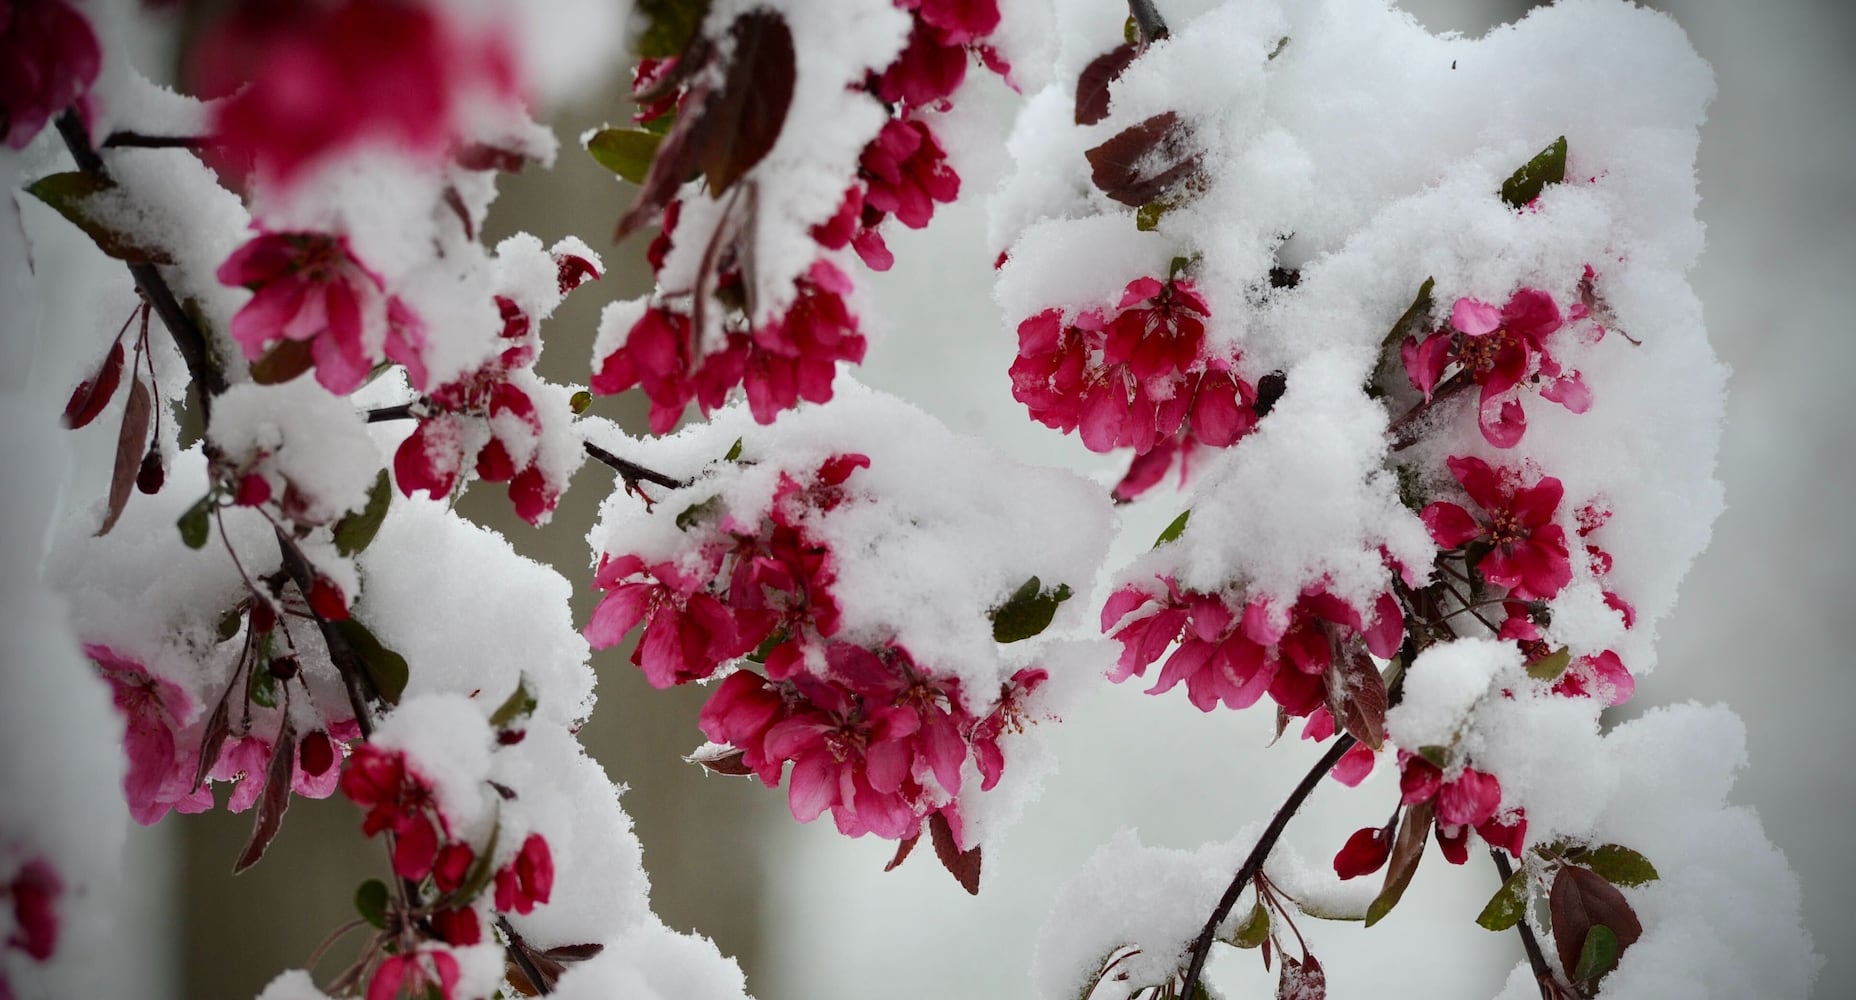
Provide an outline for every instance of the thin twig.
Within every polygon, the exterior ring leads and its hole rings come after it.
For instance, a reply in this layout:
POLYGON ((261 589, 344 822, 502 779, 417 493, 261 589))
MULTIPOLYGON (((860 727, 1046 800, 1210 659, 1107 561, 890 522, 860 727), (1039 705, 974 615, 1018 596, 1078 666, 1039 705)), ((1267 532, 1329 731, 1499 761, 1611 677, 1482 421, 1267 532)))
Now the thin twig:
POLYGON ((584 442, 584 449, 589 456, 613 469, 631 486, 635 488, 638 482, 646 482, 672 489, 686 487, 688 483, 658 472, 621 458, 590 442, 584 442))
MULTIPOLYGON (((333 664, 342 680, 362 739, 370 738, 373 728, 361 658, 347 641, 345 636, 310 603, 310 611, 321 633, 333 664)), ((315 573, 301 551, 280 527, 273 526, 279 543, 284 569, 295 583, 307 602, 315 585, 315 573)))
MULTIPOLYGON (((1559 990, 1557 981, 1541 950, 1528 919, 1524 916, 1516 925, 1531 967, 1535 975, 1543 1000, 1553 1000, 1559 990)), ((1504 883, 1512 877, 1513 871, 1503 851, 1491 845, 1490 854, 1504 883)))
POLYGON ((205 136, 172 136, 152 135, 125 130, 114 132, 107 136, 102 144, 102 148, 179 148, 197 150, 214 144, 214 140, 205 136))
POLYGON ((1357 740, 1350 734, 1342 733, 1324 755, 1304 777, 1278 810, 1229 885, 1195 942, 1180 996, 1191 997, 1197 985, 1212 944, 1216 940, 1218 927, 1231 912, 1243 890, 1258 873, 1290 820, 1313 790, 1357 740))
POLYGON ((1166 24, 1151 0, 1129 0, 1129 11, 1139 30, 1144 44, 1148 44, 1168 38, 1169 32, 1166 24))
POLYGON ((547 995, 553 992, 551 983, 547 981, 540 969, 534 963, 529 953, 529 947, 526 942, 510 923, 505 915, 499 914, 497 918, 498 926, 508 941, 506 951, 526 977, 539 995, 547 995))
POLYGON ((1398 452, 1416 443, 1419 438, 1416 427, 1436 405, 1456 396, 1477 383, 1462 370, 1447 379, 1426 398, 1420 401, 1388 426, 1387 434, 1391 441, 1389 451, 1398 452))
POLYGON ((369 410, 365 414, 366 423, 386 422, 404 419, 412 419, 418 416, 417 409, 421 404, 417 400, 397 405, 369 410))

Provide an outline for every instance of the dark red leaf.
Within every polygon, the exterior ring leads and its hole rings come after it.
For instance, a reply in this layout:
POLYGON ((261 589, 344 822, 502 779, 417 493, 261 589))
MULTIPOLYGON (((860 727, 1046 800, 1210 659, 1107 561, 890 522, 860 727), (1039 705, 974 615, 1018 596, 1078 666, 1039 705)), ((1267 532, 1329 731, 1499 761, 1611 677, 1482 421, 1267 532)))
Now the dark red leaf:
POLYGON ((1433 801, 1425 802, 1406 808, 1394 841, 1385 883, 1381 892, 1369 906, 1365 924, 1370 927, 1384 917, 1397 903, 1408 886, 1422 857, 1433 820, 1433 801))
POLYGON ((1164 112, 1127 129, 1084 153, 1092 167, 1092 182, 1112 199, 1122 204, 1138 208, 1156 200, 1197 171, 1200 159, 1192 147, 1191 130, 1176 112, 1164 112))
POLYGON ((935 812, 929 816, 928 823, 933 843, 939 860, 969 894, 978 895, 981 868, 981 849, 977 846, 963 852, 959 850, 950 826, 943 813, 935 812))
POLYGON ((1363 744, 1376 751, 1383 747, 1385 718, 1388 698, 1383 678, 1369 655, 1363 650, 1356 649, 1352 655, 1338 658, 1327 675, 1330 710, 1346 731, 1363 744))
POLYGON ((793 105, 793 33, 779 13, 762 8, 743 13, 728 30, 732 51, 721 89, 703 108, 704 125, 698 160, 709 179, 709 196, 718 197, 765 157, 786 124, 786 111, 793 105))
POLYGON ((727 747, 705 752, 700 750, 685 759, 690 762, 696 763, 713 772, 726 775, 741 776, 755 774, 754 770, 744 764, 745 751, 738 748, 727 747))
POLYGON ((125 362, 125 349, 119 339, 112 347, 96 375, 80 383, 73 392, 64 412, 65 425, 73 429, 85 426, 94 420, 106 406, 119 385, 125 362))
POLYGON ((511 173, 520 172, 530 161, 530 157, 519 151, 482 143, 476 143, 464 147, 456 155, 456 161, 460 167, 469 170, 493 170, 511 173))
POLYGON ((660 143, 649 170, 633 204, 620 219, 615 230, 614 239, 619 240, 654 220, 674 197, 678 188, 696 172, 703 143, 701 131, 707 127, 706 106, 712 98, 704 78, 699 78, 685 97, 684 111, 660 143))
POLYGON ((198 761, 190 790, 198 791, 211 769, 216 762, 224 742, 229 734, 229 700, 233 686, 229 686, 219 699, 204 729, 198 755, 198 761))
POLYGON ((148 438, 152 413, 152 397, 140 379, 133 379, 119 434, 105 519, 96 534, 105 535, 115 526, 134 487, 148 438))
POLYGON ((918 834, 899 842, 896 853, 883 869, 886 872, 892 871, 901 865, 910 854, 920 839, 918 834))
POLYGON ((1141 50, 1136 45, 1124 43, 1091 61, 1080 74, 1076 91, 1074 119, 1077 125, 1093 125, 1107 116, 1110 99, 1109 87, 1133 61, 1141 50))
POLYGON ((1286 954, 1282 956, 1282 967, 1277 994, 1277 1000, 1325 1000, 1326 993, 1325 972, 1313 955, 1305 953, 1301 962, 1286 954))
POLYGON ((310 370, 314 363, 309 341, 284 339, 272 347, 249 367, 254 381, 262 385, 283 384, 310 370))
POLYGON ((542 953, 545 957, 558 961, 583 961, 593 958, 603 951, 604 945, 597 943, 564 945, 549 949, 542 953))
POLYGON ((290 800, 295 754, 295 736, 286 711, 281 714, 283 721, 273 745, 272 755, 267 771, 265 787, 259 801, 252 835, 233 869, 234 874, 242 872, 259 861, 279 830, 290 800))
MULTIPOLYGON (((1622 893, 1603 877, 1585 868, 1566 864, 1557 873, 1550 891, 1549 904, 1553 934, 1562 965, 1569 973, 1576 967, 1588 933, 1593 926, 1602 925, 1617 937, 1620 955, 1641 937, 1642 925, 1622 893)), ((1605 973, 1600 971, 1594 982, 1605 973)))

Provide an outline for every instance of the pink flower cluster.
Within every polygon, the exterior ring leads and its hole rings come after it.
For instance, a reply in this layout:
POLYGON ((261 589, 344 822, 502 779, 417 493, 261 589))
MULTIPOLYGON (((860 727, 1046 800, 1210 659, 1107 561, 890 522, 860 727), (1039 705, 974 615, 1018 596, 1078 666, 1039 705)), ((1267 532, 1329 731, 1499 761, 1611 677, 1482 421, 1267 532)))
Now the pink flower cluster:
MULTIPOLYGON (((343 794, 367 812, 362 829, 368 837, 387 830, 393 835, 392 863, 396 876, 415 884, 430 878, 442 902, 432 917, 433 932, 448 946, 469 946, 482 940, 482 929, 468 894, 473 883, 479 893, 484 883, 470 881, 480 864, 477 849, 453 830, 430 784, 401 752, 384 750, 365 742, 358 746, 339 782, 343 794)), ((529 834, 514 857, 494 873, 493 906, 498 912, 527 914, 550 899, 555 871, 547 840, 539 834, 529 834)), ((393 965, 391 958, 376 972, 375 983, 416 973, 417 965, 393 965)))
MULTIPOLYGON (((1458 298, 1451 311, 1450 328, 1429 334, 1422 341, 1408 336, 1400 350, 1409 381, 1429 399, 1442 392, 1479 385, 1478 425, 1485 439, 1496 448, 1510 448, 1519 443, 1526 429, 1526 415, 1519 398, 1524 387, 1535 386, 1541 396, 1583 414, 1591 405, 1591 395, 1577 370, 1565 371, 1548 350, 1547 339, 1565 326, 1565 318, 1549 292, 1522 287, 1500 308, 1472 298, 1458 298)), ((1574 322, 1586 319, 1586 307, 1579 303, 1570 312, 1574 322)), ((1601 338, 1602 328, 1592 327, 1601 338)))
MULTIPOLYGON (((123 790, 132 818, 144 825, 154 824, 171 810, 187 815, 210 810, 214 804, 212 789, 196 777, 236 783, 226 807, 236 813, 251 808, 261 793, 275 742, 251 733, 227 737, 202 775, 200 745, 206 734, 191 697, 177 683, 151 674, 144 665, 105 646, 87 643, 84 649, 111 688, 114 704, 125 723, 124 749, 128 764, 123 790)), ((304 736, 296 745, 291 791, 309 798, 325 798, 333 793, 339 773, 340 745, 359 734, 352 718, 335 721, 304 736)))
POLYGON ((23 149, 53 117, 84 95, 100 70, 101 54, 97 39, 87 19, 64 0, 8 0, 0 10, 0 140, 13 149, 23 149))
MULTIPOLYGON (((713 287, 696 290, 729 307, 719 342, 694 320, 710 307, 658 294, 627 332, 624 344, 593 359, 592 392, 604 396, 639 386, 651 401, 650 423, 654 434, 670 431, 692 401, 706 414, 723 404, 735 386, 742 386, 755 420, 765 424, 803 400, 820 404, 831 399, 837 362, 861 363, 867 343, 846 300, 853 287, 851 278, 825 256, 814 261, 795 281, 792 303, 783 314, 761 322, 735 304, 743 300, 744 267, 727 251, 715 270, 713 287)), ((892 216, 912 229, 927 226, 938 204, 952 203, 959 194, 959 181, 925 113, 947 108, 974 51, 1001 74, 1007 68, 982 41, 1000 22, 996 0, 897 0, 914 18, 909 45, 892 65, 869 80, 865 87, 891 109, 892 116, 861 154, 837 213, 811 229, 811 236, 824 252, 851 247, 872 270, 888 270, 894 259, 878 229, 892 216)), ((660 272, 681 216, 679 200, 666 206, 660 234, 646 253, 655 274, 660 272)), ((650 60, 638 67, 633 79, 646 88, 673 70, 675 60, 650 60)), ((666 94, 640 107, 635 120, 646 124, 668 113, 676 101, 666 94)))
POLYGON ((217 269, 221 284, 246 287, 256 293, 232 319, 231 334, 250 361, 262 359, 273 346, 306 345, 318 381, 332 393, 346 394, 361 386, 383 355, 406 365, 416 382, 424 380, 419 350, 424 344, 423 323, 398 297, 386 295, 381 278, 354 257, 344 237, 320 233, 294 232, 263 232, 239 248, 217 269))
POLYGON ((362 145, 384 145, 421 158, 444 154, 454 143, 461 114, 474 102, 514 103, 518 98, 517 69, 506 36, 495 32, 468 34, 446 17, 443 5, 407 0, 345 0, 315 4, 276 4, 247 0, 205 34, 199 45, 195 69, 199 91, 209 96, 233 95, 215 107, 213 127, 217 137, 235 151, 252 157, 280 182, 289 183, 323 158, 362 145))
POLYGON ((852 474, 869 464, 866 456, 846 453, 827 460, 803 482, 783 473, 761 522, 747 526, 724 514, 713 533, 691 532, 695 551, 651 564, 636 555, 603 558, 594 582, 607 592, 584 631, 594 648, 614 646, 642 622, 645 631, 631 658, 658 688, 711 677, 729 661, 749 656, 760 668, 743 665, 719 683, 701 713, 701 728, 712 741, 732 748, 717 768, 756 775, 769 787, 777 786, 790 763, 789 805, 798 820, 811 821, 829 809, 842 833, 905 840, 916 837, 930 814, 941 814, 959 840, 961 827, 955 804, 969 757, 981 776, 981 791, 993 788, 1004 768, 1000 738, 1024 725, 1024 698, 1047 677, 1040 669, 1023 669, 1004 684, 995 702, 974 703, 956 680, 939 674, 895 641, 869 645, 840 641, 832 551, 808 525, 849 500, 852 474))
POLYGON ((1183 476, 1195 446, 1227 447, 1256 426, 1256 388, 1235 373, 1239 356, 1215 357, 1205 348, 1205 323, 1211 310, 1188 280, 1143 277, 1128 284, 1113 314, 1091 308, 1067 320, 1061 310, 1045 310, 1022 321, 1018 327, 1019 353, 1010 370, 1014 395, 1037 421, 1065 433, 1078 430, 1085 446, 1098 453, 1129 447, 1137 453, 1129 471, 1115 489, 1118 499, 1131 499, 1159 482, 1177 460, 1183 476))
MULTIPOLYGON (((434 498, 449 496, 468 467, 487 482, 504 482, 518 515, 535 525, 552 512, 565 486, 536 460, 544 424, 532 398, 511 375, 531 371, 541 346, 534 322, 511 298, 499 295, 494 298, 503 319, 502 350, 472 372, 432 389, 422 403, 418 426, 396 449, 393 471, 400 490, 407 496, 424 489, 434 498)), ((596 267, 582 257, 557 251, 558 284, 563 294, 600 275, 596 267)), ((422 367, 407 366, 415 387, 424 388, 427 380, 422 367)))
POLYGON ((1182 591, 1168 578, 1160 595, 1139 586, 1127 586, 1110 596, 1102 613, 1102 629, 1122 644, 1122 653, 1109 678, 1116 683, 1141 674, 1176 642, 1150 694, 1162 694, 1184 681, 1190 702, 1207 713, 1220 704, 1239 709, 1249 707, 1267 693, 1286 716, 1303 717, 1324 709, 1336 685, 1344 685, 1334 667, 1357 643, 1383 659, 1396 654, 1404 633, 1403 615, 1390 593, 1376 598, 1370 619, 1319 585, 1306 589, 1286 611, 1264 597, 1246 599, 1232 594, 1182 591))

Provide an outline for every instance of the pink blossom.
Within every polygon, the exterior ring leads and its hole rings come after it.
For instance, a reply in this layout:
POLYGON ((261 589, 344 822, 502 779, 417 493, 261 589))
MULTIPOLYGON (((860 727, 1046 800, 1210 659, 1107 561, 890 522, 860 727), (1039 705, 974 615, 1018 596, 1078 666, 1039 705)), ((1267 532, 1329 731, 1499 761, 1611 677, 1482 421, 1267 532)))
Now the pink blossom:
POLYGON ((688 572, 669 562, 647 567, 636 555, 602 559, 594 584, 607 592, 583 631, 588 641, 597 650, 615 645, 642 620, 646 632, 632 653, 632 662, 644 670, 647 681, 659 689, 709 676, 722 663, 746 652, 730 611, 714 596, 703 589, 713 578, 716 568, 712 563, 704 572, 688 572))
POLYGON ((361 144, 384 144, 414 156, 435 157, 450 148, 459 111, 472 100, 515 101, 515 67, 506 36, 494 32, 467 39, 441 17, 441 6, 391 0, 346 0, 331 4, 297 5, 246 4, 207 34, 198 48, 202 91, 216 95, 239 91, 214 109, 213 129, 227 145, 258 160, 278 181, 288 183, 322 158, 361 144))
POLYGON ((123 787, 131 816, 142 825, 154 824, 172 808, 186 814, 208 811, 213 805, 211 790, 192 787, 198 754, 197 747, 181 745, 179 735, 194 711, 191 699, 176 683, 151 675, 143 665, 102 645, 87 644, 84 648, 110 686, 117 711, 125 720, 124 750, 129 764, 123 787))
MULTIPOLYGON (((19 949, 31 958, 42 962, 47 960, 56 952, 60 926, 57 904, 64 891, 63 882, 51 864, 41 858, 34 858, 23 865, 10 883, 0 887, 0 896, 10 897, 14 929, 5 942, 7 946, 19 949)), ((0 974, 0 991, 5 989, 4 974, 0 974)))
POLYGON ((866 186, 865 206, 880 213, 892 214, 907 227, 920 229, 931 220, 936 203, 952 203, 959 195, 959 177, 946 162, 945 153, 927 123, 912 119, 891 119, 860 155, 860 174, 866 186))
POLYGON ((516 857, 495 874, 495 908, 501 911, 530 914, 536 906, 549 900, 554 879, 554 865, 547 841, 540 834, 530 834, 525 840, 516 857))
POLYGON ((316 233, 263 233, 245 243, 218 268, 217 277, 222 284, 247 287, 256 293, 233 318, 230 331, 249 361, 262 357, 270 346, 282 339, 309 343, 318 381, 333 393, 345 394, 358 388, 384 353, 410 365, 420 364, 409 330, 414 322, 405 306, 398 306, 399 333, 388 343, 388 303, 380 278, 354 258, 344 238, 316 233))
POLYGON ((341 777, 340 787, 345 796, 367 811, 362 832, 370 837, 386 829, 394 833, 393 865, 396 875, 417 881, 432 873, 439 855, 442 836, 448 837, 449 825, 440 811, 431 785, 410 766, 402 752, 381 750, 368 742, 358 745, 341 777))
POLYGON ((1488 520, 1478 520, 1462 507, 1444 500, 1431 503, 1420 514, 1437 545, 1452 550, 1473 542, 1485 542, 1492 547, 1478 561, 1475 568, 1493 585, 1509 588, 1510 595, 1521 600, 1551 599, 1571 580, 1571 565, 1564 529, 1552 521, 1564 494, 1561 482, 1552 476, 1541 476, 1533 486, 1521 486, 1516 470, 1495 470, 1479 458, 1451 456, 1446 464, 1488 520))
POLYGON ((460 971, 456 958, 448 949, 440 947, 423 947, 410 953, 391 955, 382 960, 369 983, 365 1000, 397 1000, 401 997, 422 997, 435 996, 440 1000, 462 1000, 456 992, 460 971))
POLYGON ((921 817, 905 792, 916 791, 912 777, 914 756, 910 739, 921 727, 920 715, 905 708, 882 705, 859 705, 849 691, 839 688, 828 702, 808 704, 770 728, 765 739, 769 755, 794 762, 788 781, 789 805, 795 819, 808 823, 829 809, 840 832, 853 838, 870 832, 886 839, 902 839, 918 831, 921 817))
POLYGON ((1578 657, 1559 678, 1552 689, 1554 693, 1572 697, 1589 697, 1598 699, 1610 706, 1622 705, 1634 696, 1636 681, 1619 656, 1609 649, 1598 654, 1578 657))
POLYGON ((1383 828, 1363 828, 1351 835, 1333 860, 1333 867, 1338 877, 1346 880, 1370 874, 1379 870, 1389 858, 1393 840, 1391 827, 1383 828))
POLYGON ((1421 341, 1408 337, 1400 351, 1411 382, 1430 400, 1452 364, 1457 365, 1460 376, 1481 387, 1477 421, 1486 441, 1501 449, 1515 446, 1526 428, 1525 412, 1512 390, 1528 379, 1540 383, 1542 395, 1576 413, 1586 412, 1591 398, 1577 371, 1566 373, 1547 351, 1545 339, 1563 326, 1562 313, 1550 294, 1535 288, 1521 288, 1501 308, 1470 298, 1458 298, 1451 311, 1451 331, 1438 331, 1421 341))
POLYGON ((1021 732, 1027 723, 1025 703, 1032 693, 1050 677, 1045 669, 1032 667, 1019 670, 1002 686, 999 700, 991 713, 974 724, 968 735, 973 751, 975 763, 982 777, 981 791, 989 791, 996 786, 1003 774, 1006 759, 998 741, 1005 735, 1021 732))
POLYGON ((4 127, 4 144, 13 149, 22 149, 37 135, 47 121, 83 96, 100 72, 101 56, 97 39, 88 21, 65 0, 9 0, 0 16, 0 127, 4 127))

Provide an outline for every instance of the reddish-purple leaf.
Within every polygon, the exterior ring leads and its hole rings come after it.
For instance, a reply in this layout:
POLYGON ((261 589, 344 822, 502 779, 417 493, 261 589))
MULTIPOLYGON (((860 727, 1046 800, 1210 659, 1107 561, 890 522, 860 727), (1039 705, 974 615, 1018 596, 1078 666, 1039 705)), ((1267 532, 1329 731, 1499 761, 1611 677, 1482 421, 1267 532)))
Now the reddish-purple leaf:
POLYGON ((648 173, 631 208, 620 218, 613 239, 619 240, 657 218, 667 204, 673 199, 678 188, 696 172, 703 143, 702 131, 709 117, 705 111, 713 96, 703 78, 699 78, 686 95, 683 112, 659 144, 648 173))
POLYGON ((115 526, 134 487, 147 441, 152 413, 152 397, 140 379, 133 379, 119 434, 105 519, 96 534, 105 535, 115 526))
POLYGON ((920 839, 919 833, 899 842, 896 853, 886 865, 883 871, 888 872, 900 866, 910 854, 920 839))
POLYGON ((701 749, 685 758, 686 761, 698 764, 710 771, 721 774, 735 776, 751 775, 756 772, 744 763, 745 750, 731 747, 718 747, 713 749, 701 749))
POLYGON ((285 339, 278 342, 250 366, 250 372, 254 381, 261 385, 274 385, 288 382, 309 370, 314 364, 310 341, 285 339))
POLYGON ((80 383, 73 392, 64 412, 64 423, 69 428, 80 428, 92 422, 106 406, 119 386, 125 362, 125 349, 119 339, 112 347, 95 376, 80 383))
POLYGON ((1197 171, 1200 159, 1194 150, 1191 130, 1176 112, 1169 111, 1152 117, 1121 132, 1084 153, 1092 167, 1092 182, 1113 200, 1132 207, 1140 207, 1156 200, 1197 171))
POLYGON ((771 9, 754 9, 736 19, 730 29, 731 53, 722 87, 701 110, 705 120, 698 158, 707 179, 711 196, 720 196, 770 151, 782 130, 791 102, 795 79, 795 55, 792 35, 783 17, 771 9))
POLYGON ((1385 719, 1388 697, 1383 678, 1366 651, 1356 649, 1352 655, 1338 658, 1327 675, 1330 710, 1346 731, 1375 752, 1383 748, 1385 719))
MULTIPOLYGON (((1622 893, 1603 877, 1585 868, 1567 864, 1560 867, 1550 891, 1549 904, 1554 939, 1564 969, 1570 971, 1576 968, 1589 931, 1594 926, 1603 926, 1616 936, 1619 956, 1641 937, 1642 925, 1622 893)), ((1607 972, 1608 967, 1592 978, 1594 983, 1607 972)))
POLYGON ((198 756, 198 761, 190 790, 196 791, 201 787, 212 767, 216 763, 224 742, 229 734, 229 703, 232 686, 228 686, 227 690, 219 699, 204 729, 198 756))
POLYGON ((959 849, 950 826, 943 813, 935 812, 929 816, 928 823, 934 847, 939 860, 969 894, 978 895, 981 869, 981 849, 977 846, 963 852, 959 849))
POLYGON ((1381 892, 1369 906, 1365 923, 1370 927, 1384 917, 1398 902, 1414 875, 1425 849, 1433 820, 1433 801, 1427 801, 1405 809, 1395 838, 1384 885, 1381 892))
POLYGON ((1276 1000, 1325 1000, 1326 993, 1325 972, 1313 955, 1305 952, 1300 962, 1288 955, 1284 954, 1276 1000))
POLYGON ((141 462, 136 480, 136 487, 142 493, 151 495, 159 492, 165 482, 165 467, 158 442, 152 444, 141 462))
POLYGON ((1110 99, 1109 87, 1141 52, 1134 44, 1124 43, 1092 60, 1080 74, 1076 91, 1074 118, 1077 125, 1093 125, 1107 116, 1110 99))
POLYGON ((273 746, 272 755, 267 771, 265 787, 259 801, 251 837, 233 869, 234 875, 244 871, 259 861, 279 830, 290 800, 295 757, 295 734, 286 711, 281 714, 283 720, 273 746))

